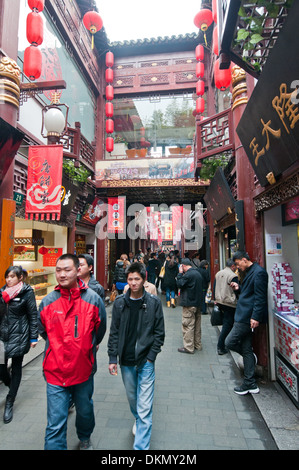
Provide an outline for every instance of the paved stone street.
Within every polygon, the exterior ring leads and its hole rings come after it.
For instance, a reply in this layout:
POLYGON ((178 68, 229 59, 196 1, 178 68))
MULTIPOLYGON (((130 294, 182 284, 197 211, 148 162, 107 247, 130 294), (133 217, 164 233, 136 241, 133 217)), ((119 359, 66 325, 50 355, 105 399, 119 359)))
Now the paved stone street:
MULTIPOLYGON (((156 380, 151 450, 272 450, 278 448, 252 396, 238 396, 232 390, 241 380, 240 372, 230 354, 219 356, 216 352, 218 330, 210 325, 210 315, 202 315, 203 350, 191 355, 177 353, 177 348, 182 346, 181 321, 182 307, 171 309, 165 307, 165 296, 161 296, 164 307, 166 330, 165 344, 156 361, 156 380)), ((0 383, 0 450, 42 450, 44 445, 44 435, 46 423, 46 386, 42 374, 42 356, 40 355, 24 366, 22 382, 15 404, 13 421, 5 425, 2 419, 7 388, 0 383)), ((107 343, 111 316, 111 305, 107 307, 108 324, 107 333, 98 353, 98 371, 95 377, 94 403, 96 418, 96 425, 92 438, 94 449, 101 450, 131 450, 133 443, 132 429, 133 418, 130 412, 120 374, 116 376, 110 376, 108 369, 107 343)), ((75 411, 69 415, 68 432, 68 446, 70 450, 76 449, 78 444, 75 428, 75 411)))

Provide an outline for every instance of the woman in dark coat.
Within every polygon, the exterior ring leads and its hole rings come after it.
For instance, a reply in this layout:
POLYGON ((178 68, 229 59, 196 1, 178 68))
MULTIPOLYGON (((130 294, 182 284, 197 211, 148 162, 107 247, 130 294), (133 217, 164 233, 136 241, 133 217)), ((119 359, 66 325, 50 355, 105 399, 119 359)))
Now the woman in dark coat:
POLYGON ((172 256, 166 261, 165 268, 165 274, 163 280, 163 288, 165 289, 167 306, 168 307, 172 306, 174 309, 176 305, 175 302, 176 279, 176 278, 179 271, 178 266, 178 264, 174 256, 172 256))
POLYGON ((10 266, 5 273, 5 278, 6 284, 0 291, 0 339, 4 344, 5 357, 4 358, 4 363, 0 364, 0 377, 9 388, 3 418, 5 423, 9 423, 13 417, 13 404, 16 397, 21 380, 22 374, 22 363, 24 355, 29 351, 30 347, 34 347, 38 340, 37 315, 37 308, 33 289, 27 284, 23 282, 25 274, 21 266, 10 266), (11 376, 9 373, 7 366, 9 357, 12 360, 11 376))

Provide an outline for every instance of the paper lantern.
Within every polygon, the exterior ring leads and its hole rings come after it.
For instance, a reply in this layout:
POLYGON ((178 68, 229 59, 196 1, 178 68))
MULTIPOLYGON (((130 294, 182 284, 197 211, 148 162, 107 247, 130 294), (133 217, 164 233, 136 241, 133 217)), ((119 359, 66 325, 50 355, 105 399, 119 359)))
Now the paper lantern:
POLYGON ((219 60, 218 58, 215 62, 214 69, 214 76, 215 86, 222 91, 223 91, 230 86, 231 80, 231 66, 227 69, 220 69, 220 65, 219 60))
POLYGON ((114 78, 114 73, 112 69, 111 68, 107 68, 105 74, 106 82, 108 83, 112 83, 114 78))
POLYGON ((106 66, 109 67, 113 67, 114 63, 114 54, 110 51, 106 53, 106 66))
POLYGON ((106 98, 108 101, 112 101, 114 97, 114 91, 113 86, 109 85, 107 85, 106 88, 106 98))
POLYGON ((113 104, 111 102, 107 102, 105 106, 105 109, 106 117, 113 117, 114 110, 113 109, 113 104))
POLYGON ((39 12, 43 11, 44 7, 44 0, 28 0, 28 5, 31 10, 37 10, 39 12))
POLYGON ((217 25, 217 0, 212 0, 212 14, 213 20, 217 25))
POLYGON ((114 131, 114 121, 111 119, 107 119, 106 122, 106 133, 108 134, 112 134, 114 131))
POLYGON ((32 81, 40 77, 42 69, 42 54, 38 47, 33 45, 31 45, 25 49, 24 54, 23 72, 32 81))
POLYGON ((202 62, 197 62, 196 67, 196 77, 198 78, 202 78, 204 75, 204 63, 202 62))
POLYGON ((100 15, 95 11, 88 11, 83 17, 83 23, 86 28, 92 35, 92 50, 94 47, 94 36, 98 31, 102 29, 103 25, 103 21, 100 15))
POLYGON ((26 30, 26 36, 29 43, 32 44, 41 45, 43 41, 43 20, 41 16, 37 12, 33 11, 27 15, 26 30))
POLYGON ((114 148, 114 139, 111 137, 107 137, 106 140, 106 149, 108 152, 112 152, 114 148))
POLYGON ((200 98, 197 98, 196 103, 196 112, 199 114, 204 112, 205 106, 205 102, 203 98, 202 97, 198 97, 200 98))
POLYGON ((208 27, 212 24, 213 20, 212 11, 208 9, 201 9, 197 14, 194 19, 194 24, 204 33, 204 37, 206 45, 207 45, 206 34, 208 27))
POLYGON ((204 57, 204 47, 200 44, 196 47, 195 52, 196 60, 199 61, 203 61, 204 57))
POLYGON ((202 96, 203 95, 205 91, 205 87, 204 82, 203 80, 198 80, 197 84, 196 85, 196 93, 198 96, 202 96))
POLYGON ((217 26, 215 26, 213 32, 213 51, 216 56, 219 56, 219 52, 218 37, 218 30, 217 26))

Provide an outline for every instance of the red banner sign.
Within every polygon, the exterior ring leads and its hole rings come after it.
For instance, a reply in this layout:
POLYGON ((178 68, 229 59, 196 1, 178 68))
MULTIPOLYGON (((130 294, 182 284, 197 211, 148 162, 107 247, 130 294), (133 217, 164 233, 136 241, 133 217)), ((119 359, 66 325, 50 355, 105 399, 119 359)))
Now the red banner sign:
POLYGON ((125 214, 125 205, 126 197, 114 197, 112 198, 108 198, 108 222, 107 233, 124 233, 126 228, 125 225, 126 221, 125 214))
POLYGON ((50 220, 52 215, 52 220, 59 220, 61 212, 61 194, 62 174, 63 152, 63 147, 59 145, 47 145, 45 146, 33 146, 29 147, 27 188, 26 207, 25 217, 38 220, 40 215, 40 220, 50 220))

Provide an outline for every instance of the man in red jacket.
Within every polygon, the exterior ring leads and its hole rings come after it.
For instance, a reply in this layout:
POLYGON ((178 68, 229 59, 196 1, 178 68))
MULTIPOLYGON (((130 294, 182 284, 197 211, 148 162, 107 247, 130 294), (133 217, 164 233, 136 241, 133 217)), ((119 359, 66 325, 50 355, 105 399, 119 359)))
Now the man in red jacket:
POLYGON ((80 449, 92 449, 90 438, 95 422, 92 397, 93 391, 93 376, 96 370, 96 352, 106 330, 106 313, 104 304, 99 295, 89 288, 78 277, 79 261, 77 257, 71 254, 64 254, 56 261, 56 277, 58 284, 53 291, 42 300, 39 309, 39 332, 46 342, 43 364, 43 370, 47 385, 48 419, 45 438, 45 450, 67 450, 66 438, 68 411, 71 396, 76 408, 76 428, 78 437, 80 441, 80 449))

